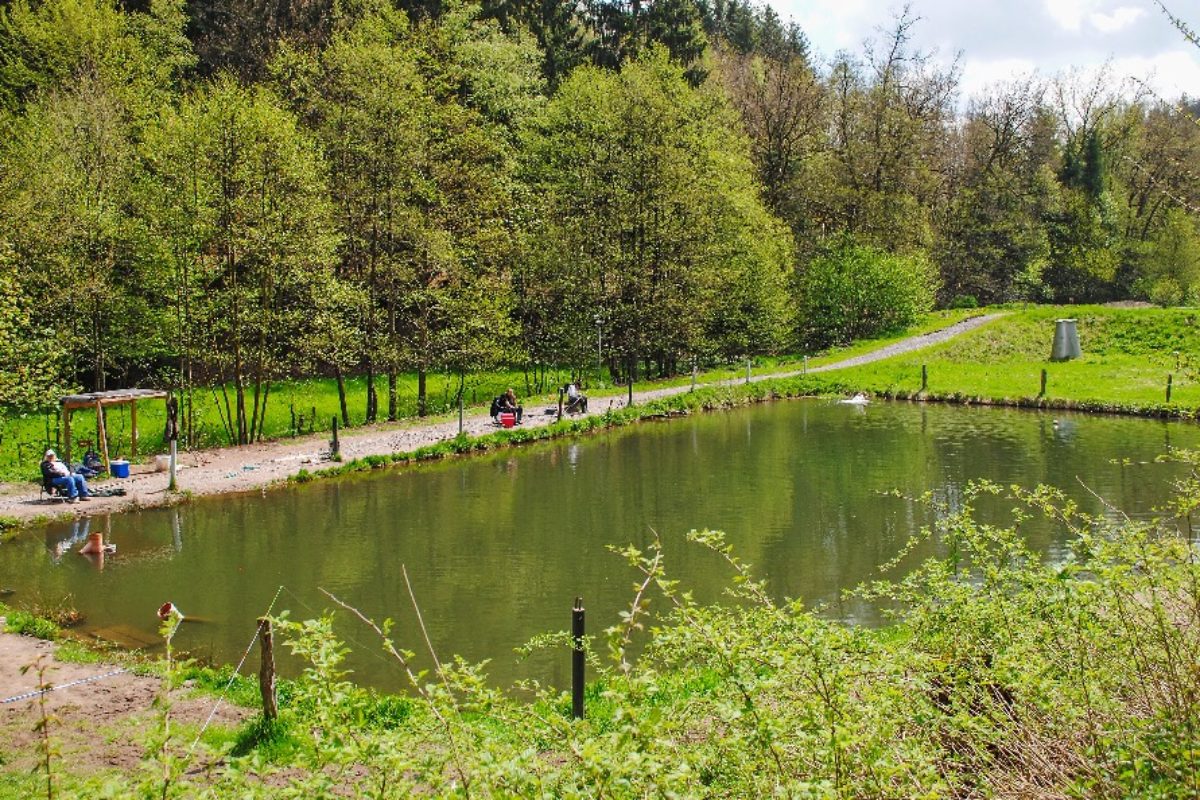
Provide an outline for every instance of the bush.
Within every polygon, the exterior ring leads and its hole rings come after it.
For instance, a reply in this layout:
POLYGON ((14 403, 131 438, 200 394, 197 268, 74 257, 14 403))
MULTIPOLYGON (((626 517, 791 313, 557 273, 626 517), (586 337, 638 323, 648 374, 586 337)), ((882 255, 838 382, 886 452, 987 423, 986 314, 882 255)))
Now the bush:
POLYGON ((30 636, 41 639, 50 640, 58 639, 60 629, 51 621, 22 610, 12 610, 7 613, 6 620, 6 630, 11 633, 30 636))
POLYGON ((953 298, 948 307, 951 309, 971 309, 979 307, 979 303, 976 296, 967 294, 969 295, 958 295, 953 298))
POLYGON ((923 255, 898 255, 855 244, 852 240, 843 240, 840 244, 814 259, 800 276, 799 284, 802 337, 807 345, 817 348, 845 344, 857 338, 874 336, 909 325, 932 307, 937 286, 934 267, 923 255))

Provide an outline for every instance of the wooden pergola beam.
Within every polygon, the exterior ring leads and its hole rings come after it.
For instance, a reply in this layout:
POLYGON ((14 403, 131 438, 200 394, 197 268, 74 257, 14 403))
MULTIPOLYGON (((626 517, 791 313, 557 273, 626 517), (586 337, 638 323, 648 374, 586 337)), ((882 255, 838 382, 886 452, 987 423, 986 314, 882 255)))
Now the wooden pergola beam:
POLYGON ((136 457, 138 441, 136 403, 141 400, 169 397, 168 392, 160 390, 140 389, 126 389, 64 396, 60 400, 64 415, 64 459, 69 465, 71 453, 71 416, 74 410, 85 408, 94 408, 96 414, 101 447, 106 468, 109 468, 109 456, 103 418, 103 409, 108 406, 129 404, 131 408, 131 457, 136 457))

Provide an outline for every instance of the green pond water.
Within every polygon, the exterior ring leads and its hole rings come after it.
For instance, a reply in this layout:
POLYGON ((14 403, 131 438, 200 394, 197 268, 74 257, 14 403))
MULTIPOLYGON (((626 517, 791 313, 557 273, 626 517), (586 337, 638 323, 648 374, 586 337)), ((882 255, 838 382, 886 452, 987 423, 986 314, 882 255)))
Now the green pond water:
MULTIPOLYGON (((718 599, 730 573, 715 555, 682 539, 690 528, 724 529, 740 558, 751 563, 777 597, 796 597, 834 617, 861 624, 877 624, 879 612, 842 592, 870 578, 930 516, 922 505, 883 493, 896 489, 912 497, 931 490, 952 502, 968 479, 987 478, 1005 484, 1060 486, 1092 512, 1104 508, 1091 491, 1130 513, 1145 514, 1166 498, 1180 466, 1150 463, 1170 447, 1200 448, 1200 427, 1182 423, 988 409, 877 403, 865 409, 807 399, 706 414, 433 465, 397 469, 259 494, 201 500, 184 506, 56 524, 0 546, 0 587, 12 588, 11 604, 73 605, 87 617, 80 630, 124 643, 153 642, 158 605, 172 600, 189 618, 175 642, 202 659, 236 664, 281 585, 275 608, 305 619, 332 607, 321 587, 378 619, 395 618, 397 643, 414 651, 425 650, 401 568, 405 566, 438 657, 491 658, 490 675, 500 685, 528 676, 566 688, 570 672, 565 652, 518 661, 513 649, 538 633, 566 630, 574 596, 584 597, 590 634, 612 625, 631 598, 634 573, 606 546, 649 542, 655 530, 664 542, 668 571, 705 599, 718 599), (104 531, 118 551, 101 562, 76 553, 89 531, 104 531)), ((337 629, 355 651, 349 663, 358 681, 393 690, 404 684, 372 633, 339 611, 337 629)), ((1028 526, 1033 544, 1052 558, 1062 552, 1063 540, 1049 524, 1028 526)))

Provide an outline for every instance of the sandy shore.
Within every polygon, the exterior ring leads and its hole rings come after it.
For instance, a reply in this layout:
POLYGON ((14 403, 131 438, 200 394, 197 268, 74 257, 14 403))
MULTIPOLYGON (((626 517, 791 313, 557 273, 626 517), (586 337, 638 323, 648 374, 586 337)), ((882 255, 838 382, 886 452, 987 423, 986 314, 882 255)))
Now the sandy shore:
MULTIPOLYGON (((153 701, 162 688, 159 679, 135 675, 113 664, 79 664, 57 661, 54 643, 8 633, 0 633, 0 754, 5 772, 29 772, 38 764, 38 733, 34 727, 42 717, 38 696, 39 678, 35 664, 45 666, 44 681, 57 688, 45 694, 46 712, 52 717, 50 732, 56 751, 57 769, 83 775, 102 769, 135 770, 145 756, 145 740, 130 731, 152 731, 155 712, 153 701)), ((210 725, 235 727, 255 712, 224 703, 209 695, 192 697, 186 688, 174 692, 173 718, 178 723, 200 726, 211 716, 210 725)), ((201 769, 208 766, 200 756, 192 768, 201 769)))
MULTIPOLYGON (((259 491, 305 469, 312 471, 329 465, 327 434, 181 454, 177 479, 179 491, 195 496, 259 491)), ((149 466, 137 465, 129 480, 112 479, 96 484, 96 488, 119 486, 127 491, 124 497, 100 497, 74 504, 42 498, 37 483, 0 486, 0 515, 26 520, 53 514, 91 515, 169 504, 177 497, 167 492, 168 474, 149 471, 149 466)), ((418 420, 349 429, 340 434, 342 456, 345 460, 410 451, 456 437, 459 423, 457 419, 418 420)), ((821 372, 860 365, 935 345, 980 326, 1001 315, 991 314, 970 319, 930 334, 912 337, 860 356, 812 368, 809 372, 821 372)), ((548 425, 557 419, 554 413, 545 413, 557 402, 545 397, 542 403, 525 401, 524 427, 548 425)), ((481 436, 497 429, 485 412, 475 411, 464 418, 464 432, 471 436, 481 436)), ((592 415, 625 405, 625 394, 617 397, 592 398, 589 411, 592 415)), ((635 404, 690 390, 687 386, 634 392, 635 404)), ((755 375, 753 381, 797 375, 797 371, 755 375)))

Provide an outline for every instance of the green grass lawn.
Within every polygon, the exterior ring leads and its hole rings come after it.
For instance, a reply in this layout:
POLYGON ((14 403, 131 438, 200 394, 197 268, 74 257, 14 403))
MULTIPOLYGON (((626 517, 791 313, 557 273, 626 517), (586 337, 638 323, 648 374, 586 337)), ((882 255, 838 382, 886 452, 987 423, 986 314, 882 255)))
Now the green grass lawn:
MULTIPOLYGON (((333 416, 341 416, 335 380, 317 378, 273 382, 263 435, 270 439, 287 437, 297 433, 330 430, 333 416)), ((47 446, 62 450, 61 420, 54 412, 0 415, 0 480, 39 480, 38 464, 47 446)), ((230 442, 219 411, 224 402, 219 388, 197 390, 194 395, 200 445, 206 447, 226 445, 230 442)), ((508 370, 466 376, 466 403, 486 405, 495 396, 510 386, 524 396, 526 380, 522 371, 508 370)), ((138 403, 139 457, 164 452, 165 404, 160 399, 138 403)), ((428 413, 435 415, 452 411, 458 384, 457 375, 438 373, 427 376, 428 413)), ((130 454, 130 412, 128 407, 110 407, 106 415, 110 457, 130 454)), ((94 411, 79 410, 72 415, 72 457, 75 461, 83 454, 82 440, 96 441, 94 411)), ((351 425, 362 425, 366 416, 366 379, 358 376, 346 380, 347 402, 351 425)), ((416 374, 401 374, 398 386, 398 411, 401 418, 416 416, 416 374)), ((387 377, 380 377, 376 383, 379 396, 379 420, 387 418, 387 377)), ((549 386, 567 380, 569 376, 552 372, 546 379, 549 386)))
POLYGON ((1168 374, 1173 376, 1171 406, 1184 413, 1200 406, 1200 312, 1186 309, 1122 309, 1096 306, 1010 308, 1008 315, 942 345, 887 360, 831 373, 838 381, 878 393, 914 393, 921 388, 921 366, 928 366, 928 393, 940 396, 961 396, 1014 401, 1039 396, 1042 369, 1047 370, 1046 400, 1146 409, 1164 406, 1168 374), (1075 361, 1054 363, 1049 360, 1056 318, 1076 318, 1083 356, 1075 361))

